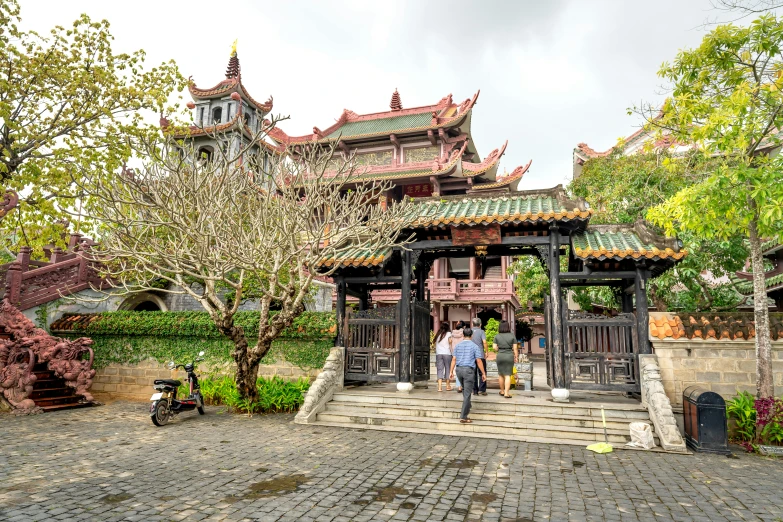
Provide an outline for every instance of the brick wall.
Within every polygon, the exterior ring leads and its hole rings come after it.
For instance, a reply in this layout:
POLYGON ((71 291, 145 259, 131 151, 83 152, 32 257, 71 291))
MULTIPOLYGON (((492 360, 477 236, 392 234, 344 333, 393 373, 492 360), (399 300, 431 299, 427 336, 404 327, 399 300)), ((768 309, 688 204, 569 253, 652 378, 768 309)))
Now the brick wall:
MULTIPOLYGON (((651 340, 661 368, 662 380, 666 393, 673 405, 682 406, 682 391, 691 385, 697 385, 720 394, 725 400, 735 395, 737 390, 747 390, 755 395, 756 369, 755 344, 751 341, 725 339, 720 341, 656 339, 651 340)), ((783 342, 772 341, 773 375, 776 395, 780 395, 783 390, 783 342)))
MULTIPOLYGON (((165 379, 174 378, 186 383, 186 373, 181 370, 174 372, 167 369, 164 365, 153 359, 148 359, 137 364, 121 365, 113 364, 97 370, 91 389, 98 398, 102 395, 106 397, 133 400, 147 400, 153 392, 152 384, 155 379, 165 379)), ((308 375, 313 382, 320 371, 316 369, 305 371, 284 361, 270 365, 260 365, 259 375, 269 377, 277 375, 285 379, 296 379, 308 375)), ((211 373, 222 373, 229 374, 233 373, 233 365, 227 365, 222 368, 200 368, 196 375, 202 376, 211 373)))

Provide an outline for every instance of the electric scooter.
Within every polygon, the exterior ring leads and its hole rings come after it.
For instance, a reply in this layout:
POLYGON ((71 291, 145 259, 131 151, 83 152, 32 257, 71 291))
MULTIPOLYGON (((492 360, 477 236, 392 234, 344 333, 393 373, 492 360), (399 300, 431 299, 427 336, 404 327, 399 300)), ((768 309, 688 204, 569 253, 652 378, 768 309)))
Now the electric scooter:
POLYGON ((177 391, 182 382, 174 379, 156 379, 152 385, 157 392, 152 395, 151 400, 150 414, 152 422, 157 426, 162 426, 168 423, 171 417, 185 411, 197 409, 200 415, 204 415, 203 398, 201 394, 197 377, 195 373, 195 363, 203 360, 204 353, 203 350, 193 362, 183 365, 178 365, 173 361, 169 362, 167 366, 171 371, 182 367, 186 372, 189 385, 189 394, 187 398, 177 400, 177 391))

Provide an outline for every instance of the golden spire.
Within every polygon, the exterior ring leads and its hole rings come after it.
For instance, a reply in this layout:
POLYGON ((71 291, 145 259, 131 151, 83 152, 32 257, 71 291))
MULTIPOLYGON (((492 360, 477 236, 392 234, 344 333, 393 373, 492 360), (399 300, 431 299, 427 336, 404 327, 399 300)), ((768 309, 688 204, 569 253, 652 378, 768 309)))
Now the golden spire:
POLYGON ((231 56, 236 56, 237 52, 237 43, 238 39, 235 39, 233 43, 232 44, 231 52, 231 56))

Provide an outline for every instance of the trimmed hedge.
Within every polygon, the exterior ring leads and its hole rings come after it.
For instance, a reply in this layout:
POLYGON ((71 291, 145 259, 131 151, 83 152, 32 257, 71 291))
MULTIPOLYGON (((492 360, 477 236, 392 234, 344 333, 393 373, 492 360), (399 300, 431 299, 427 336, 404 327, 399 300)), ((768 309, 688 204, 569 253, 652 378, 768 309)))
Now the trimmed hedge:
MULTIPOLYGON (((218 364, 234 361, 231 356, 233 343, 219 333, 206 312, 146 312, 120 311, 81 316, 69 325, 68 330, 56 333, 71 338, 86 336, 93 339, 95 356, 94 367, 100 368, 110 364, 133 364, 151 357, 163 363, 172 360, 182 363, 193 359, 201 351, 206 352, 207 363, 218 364)), ((305 312, 293 322, 272 345, 270 352, 262 359, 262 364, 272 364, 282 359, 304 370, 322 367, 334 342, 336 327, 334 314, 330 312, 305 312)), ((258 312, 245 311, 237 313, 235 322, 245 330, 249 343, 253 344, 258 331, 258 312)), ((56 323, 68 324, 68 316, 56 323)))

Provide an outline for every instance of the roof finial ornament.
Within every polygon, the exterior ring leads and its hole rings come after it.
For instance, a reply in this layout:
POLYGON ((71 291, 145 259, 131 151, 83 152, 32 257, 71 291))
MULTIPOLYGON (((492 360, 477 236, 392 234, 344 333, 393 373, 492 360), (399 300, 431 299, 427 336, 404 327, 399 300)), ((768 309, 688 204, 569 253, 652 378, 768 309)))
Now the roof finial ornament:
POLYGON ((402 110, 401 100, 397 88, 395 88, 395 90, 392 96, 390 104, 390 107, 392 111, 397 111, 402 110))
POLYGON ((232 49, 230 57, 226 71, 226 79, 238 78, 240 75, 240 67, 236 49, 237 47, 237 40, 235 40, 232 45, 232 49))

